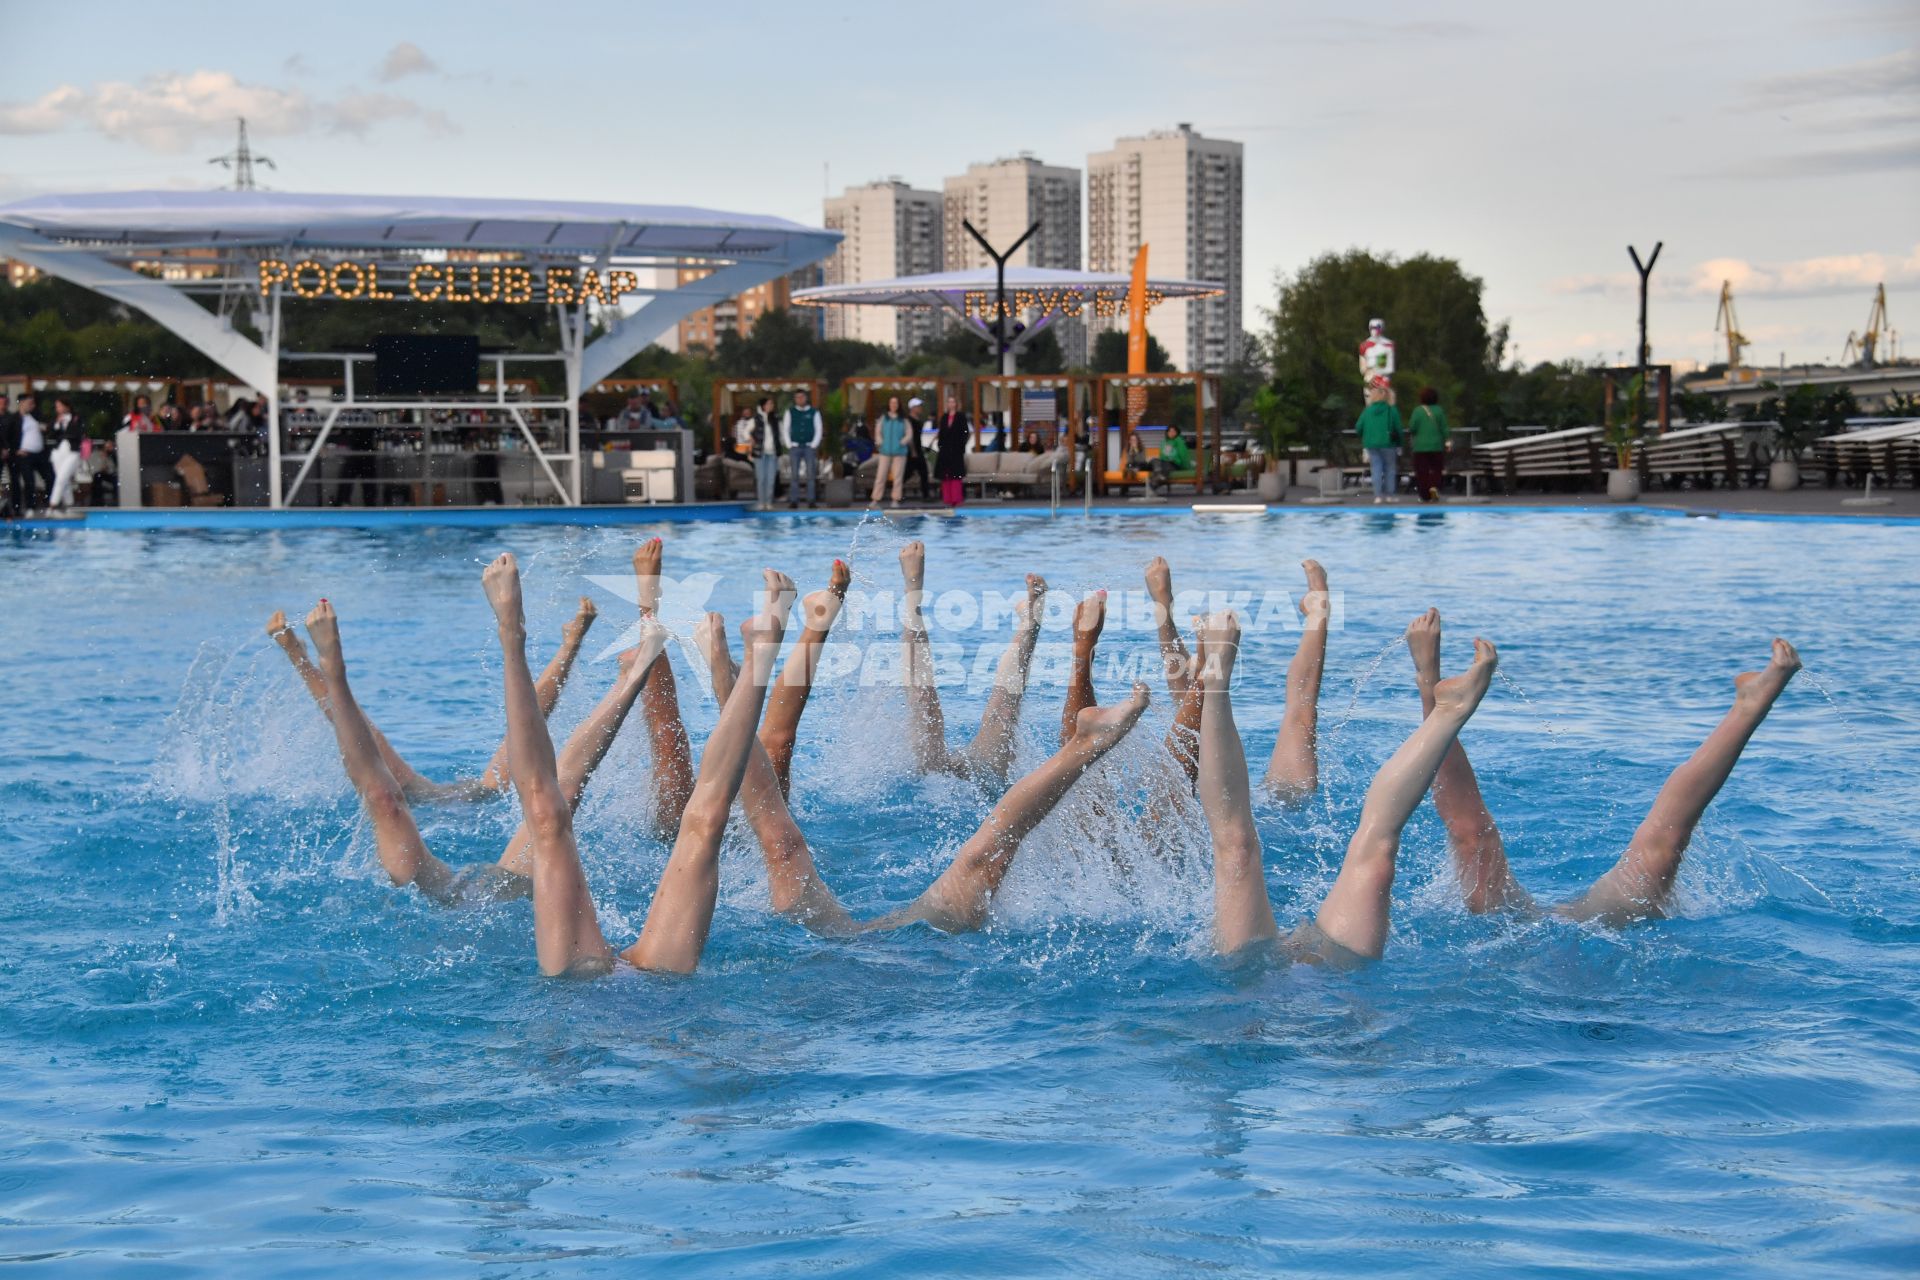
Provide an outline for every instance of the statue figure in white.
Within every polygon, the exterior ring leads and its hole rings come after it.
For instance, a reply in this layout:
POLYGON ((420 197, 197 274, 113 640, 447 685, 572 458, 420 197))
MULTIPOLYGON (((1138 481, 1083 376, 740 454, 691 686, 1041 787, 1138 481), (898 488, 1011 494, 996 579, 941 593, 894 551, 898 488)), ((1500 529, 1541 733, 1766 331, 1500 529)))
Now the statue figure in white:
POLYGON ((1359 346, 1359 363, 1363 379, 1367 385, 1390 389, 1392 375, 1395 371, 1395 350, 1393 341, 1385 336, 1384 320, 1376 318, 1369 321, 1369 335, 1359 346))

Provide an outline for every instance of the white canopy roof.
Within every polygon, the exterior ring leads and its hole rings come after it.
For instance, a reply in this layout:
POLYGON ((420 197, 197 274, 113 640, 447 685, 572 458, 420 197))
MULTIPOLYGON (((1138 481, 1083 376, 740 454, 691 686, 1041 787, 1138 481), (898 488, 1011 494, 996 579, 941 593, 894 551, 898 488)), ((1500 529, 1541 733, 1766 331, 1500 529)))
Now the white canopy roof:
MULTIPOLYGON (((874 305, 908 307, 959 306, 967 294, 993 293, 997 285, 995 269, 987 268, 822 286, 795 292, 792 300, 803 305, 874 305)), ((1132 283, 1129 274, 1011 266, 1005 271, 1008 292, 1038 293, 1079 291, 1084 295, 1097 291, 1115 296, 1124 295, 1132 283)), ((1149 278, 1149 290, 1169 299, 1214 296, 1224 292, 1224 286, 1215 283, 1149 278)))
POLYGON ((696 208, 546 200, 423 196, 386 196, 221 190, 213 191, 137 191, 40 196, 0 206, 0 220, 54 240, 187 247, 251 245, 351 249, 458 248, 556 254, 609 252, 617 256, 704 255, 727 257, 773 254, 804 261, 830 251, 841 234, 776 218, 696 208))

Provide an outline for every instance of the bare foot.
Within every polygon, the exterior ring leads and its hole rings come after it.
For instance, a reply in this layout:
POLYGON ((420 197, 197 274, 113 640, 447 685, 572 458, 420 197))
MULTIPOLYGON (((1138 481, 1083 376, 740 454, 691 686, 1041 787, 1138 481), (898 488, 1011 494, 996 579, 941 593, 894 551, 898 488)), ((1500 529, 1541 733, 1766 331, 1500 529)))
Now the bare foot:
POLYGON ((924 590, 925 558, 925 544, 919 540, 914 540, 907 543, 900 551, 899 558, 907 590, 911 594, 916 595, 924 590))
POLYGON ((742 623, 742 634, 745 651, 755 684, 769 683, 784 633, 787 616, 793 604, 796 589, 791 579, 779 571, 769 568, 763 571, 764 591, 761 612, 742 623))
POLYGON ((1075 657, 1083 660, 1090 659, 1104 626, 1107 592, 1102 588, 1080 601, 1076 608, 1073 620, 1075 657))
POLYGON ((1197 617, 1192 621, 1197 641, 1192 672, 1205 689, 1217 691, 1228 685, 1237 655, 1240 633, 1237 615, 1233 610, 1224 610, 1202 617, 1197 617))
POLYGON ((828 588, 809 593, 801 601, 802 624, 805 628, 822 633, 829 631, 841 608, 851 580, 850 571, 844 561, 837 559, 833 562, 828 588))
POLYGON ((516 560, 511 553, 503 553, 483 571, 483 587, 501 628, 524 631, 524 618, 520 582, 516 560))
POLYGON ((1127 701, 1104 707, 1087 707, 1076 716, 1074 742, 1102 754, 1118 743, 1138 721, 1149 703, 1149 691, 1144 683, 1136 682, 1127 701))
POLYGON ((589 597, 583 595, 580 599, 580 605, 575 617, 563 626, 563 639, 566 643, 577 647, 583 640, 597 615, 597 608, 589 597))
POLYGON ((1170 615, 1173 603, 1173 593, 1170 568, 1165 558, 1157 556, 1148 563, 1145 573, 1146 585, 1149 596, 1161 611, 1170 615))
POLYGON ((694 643, 709 667, 715 694, 723 704, 730 694, 736 674, 736 669, 730 650, 724 617, 716 612, 707 612, 695 627, 693 637, 694 643))
POLYGON ((266 632, 290 657, 303 660, 306 656, 305 648, 298 634, 288 622, 284 611, 276 610, 266 624, 266 632))
POLYGON ((669 632, 656 621, 649 619, 642 623, 639 643, 617 655, 622 682, 635 683, 644 682, 654 663, 664 651, 669 632))
POLYGON ((1772 705, 1793 675, 1801 669, 1802 664, 1794 647, 1783 639, 1777 638, 1773 641, 1770 664, 1762 671, 1742 673, 1735 677, 1736 691, 1736 704, 1764 711, 1772 705))
POLYGON ((1301 563, 1306 576, 1308 590, 1296 605, 1304 618, 1324 626, 1328 618, 1330 602, 1326 570, 1316 560, 1306 559, 1301 563))
POLYGON ((1463 719, 1472 713, 1488 690, 1498 659, 1496 648, 1484 639, 1476 638, 1474 642, 1474 660, 1464 673, 1438 682, 1434 691, 1436 712, 1453 712, 1463 719))
POLYGON ((636 580, 638 609, 643 617, 653 617, 657 611, 661 596, 660 576, 664 541, 657 536, 644 542, 633 554, 632 562, 636 580))
POLYGON ((1442 634, 1441 616, 1437 608, 1430 608, 1409 624, 1405 634, 1416 672, 1417 683, 1422 687, 1430 687, 1440 681, 1440 649, 1442 634))
POLYGON ((1015 605, 1016 622, 1015 627, 1016 632, 1037 631, 1043 616, 1044 602, 1048 587, 1044 578, 1036 574, 1027 574, 1026 579, 1027 597, 1015 605))
POLYGON ((305 619, 305 623, 312 639, 323 670, 331 677, 338 677, 344 674, 344 664, 339 637, 337 617, 329 601, 323 597, 305 619))

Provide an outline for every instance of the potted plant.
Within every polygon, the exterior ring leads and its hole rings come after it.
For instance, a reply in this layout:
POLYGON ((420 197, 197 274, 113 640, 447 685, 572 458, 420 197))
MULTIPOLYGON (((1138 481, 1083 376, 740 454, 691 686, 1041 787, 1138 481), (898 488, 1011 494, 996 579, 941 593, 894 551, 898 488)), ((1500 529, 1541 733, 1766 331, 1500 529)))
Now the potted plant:
POLYGON ((1616 422, 1610 415, 1605 428, 1605 439, 1615 454, 1616 467, 1607 473, 1607 494, 1610 500, 1617 502, 1635 502, 1640 495, 1640 477, 1633 464, 1633 450, 1641 435, 1644 383, 1643 378, 1637 374, 1627 386, 1626 397, 1629 407, 1624 415, 1616 422))
POLYGON ((1790 491, 1798 488, 1801 478, 1799 463, 1802 453, 1825 430, 1820 391, 1813 386, 1804 385, 1794 388, 1779 400, 1774 438, 1774 451, 1768 474, 1768 489, 1776 491, 1790 491))

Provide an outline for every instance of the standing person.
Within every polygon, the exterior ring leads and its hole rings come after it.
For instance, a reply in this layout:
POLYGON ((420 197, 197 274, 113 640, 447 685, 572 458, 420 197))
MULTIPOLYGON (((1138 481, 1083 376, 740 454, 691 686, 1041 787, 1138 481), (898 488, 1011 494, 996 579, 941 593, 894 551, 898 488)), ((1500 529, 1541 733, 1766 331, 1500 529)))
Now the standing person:
POLYGON ((780 445, 790 457, 792 469, 789 482, 789 508, 797 507, 801 491, 801 478, 804 470, 806 502, 809 508, 817 507, 818 448, 823 436, 823 421, 818 409, 812 405, 809 390, 801 389, 794 393, 793 402, 782 417, 780 432, 780 445))
POLYGON ((877 425, 875 446, 878 460, 870 503, 877 504, 890 480, 891 484, 891 507, 896 508, 900 506, 908 448, 909 422, 902 414, 900 396, 888 397, 886 408, 877 425))
POLYGON ((20 396, 19 429, 17 438, 13 438, 13 500, 16 514, 24 515, 35 508, 35 478, 40 481, 39 506, 43 507, 51 496, 54 480, 54 475, 46 432, 36 415, 38 406, 36 393, 29 391, 20 396))
POLYGON ((941 482, 942 501, 945 506, 957 508, 963 504, 968 451, 972 433, 972 426, 968 415, 960 409, 957 395, 950 391, 945 398, 945 408, 940 418, 936 447, 936 474, 941 482))
POLYGON ((172 400, 163 403, 153 416, 157 430, 165 432, 177 431, 182 429, 178 407, 172 400))
POLYGON ((12 518, 21 515, 14 503, 12 474, 19 441, 20 427, 19 415, 12 411, 10 396, 0 391, 0 471, 4 471, 4 484, 0 484, 0 504, 4 504, 7 517, 12 518))
POLYGON ((931 481, 924 436, 925 419, 923 414, 924 402, 920 397, 909 399, 907 409, 908 433, 907 441, 908 449, 904 478, 907 482, 917 478, 920 501, 932 500, 931 481))
POLYGON ((75 475, 81 463, 81 443, 84 438, 84 431, 70 401, 63 397, 55 399, 55 415, 49 434, 53 442, 50 452, 52 476, 49 495, 49 508, 70 508, 75 475))
POLYGON ((1369 386, 1366 395, 1368 403, 1355 423, 1361 445, 1369 456, 1374 504, 1391 503, 1397 490, 1398 454, 1401 443, 1401 426, 1397 411, 1388 401, 1388 393, 1382 386, 1369 386))
POLYGON ((1448 446, 1450 429, 1444 409, 1438 404, 1438 394, 1435 388, 1427 385, 1419 393, 1419 403, 1410 417, 1408 429, 1414 464, 1416 490, 1422 503, 1438 501, 1440 484, 1444 481, 1446 451, 1448 446))
POLYGON ((748 420, 749 432, 749 454, 754 469, 757 507, 770 510, 774 503, 779 472, 780 432, 773 423, 775 400, 771 395, 765 395, 756 403, 748 420))
POLYGON ((744 460, 750 460, 753 456, 752 448, 755 406, 743 403, 739 408, 732 430, 731 454, 744 460))

